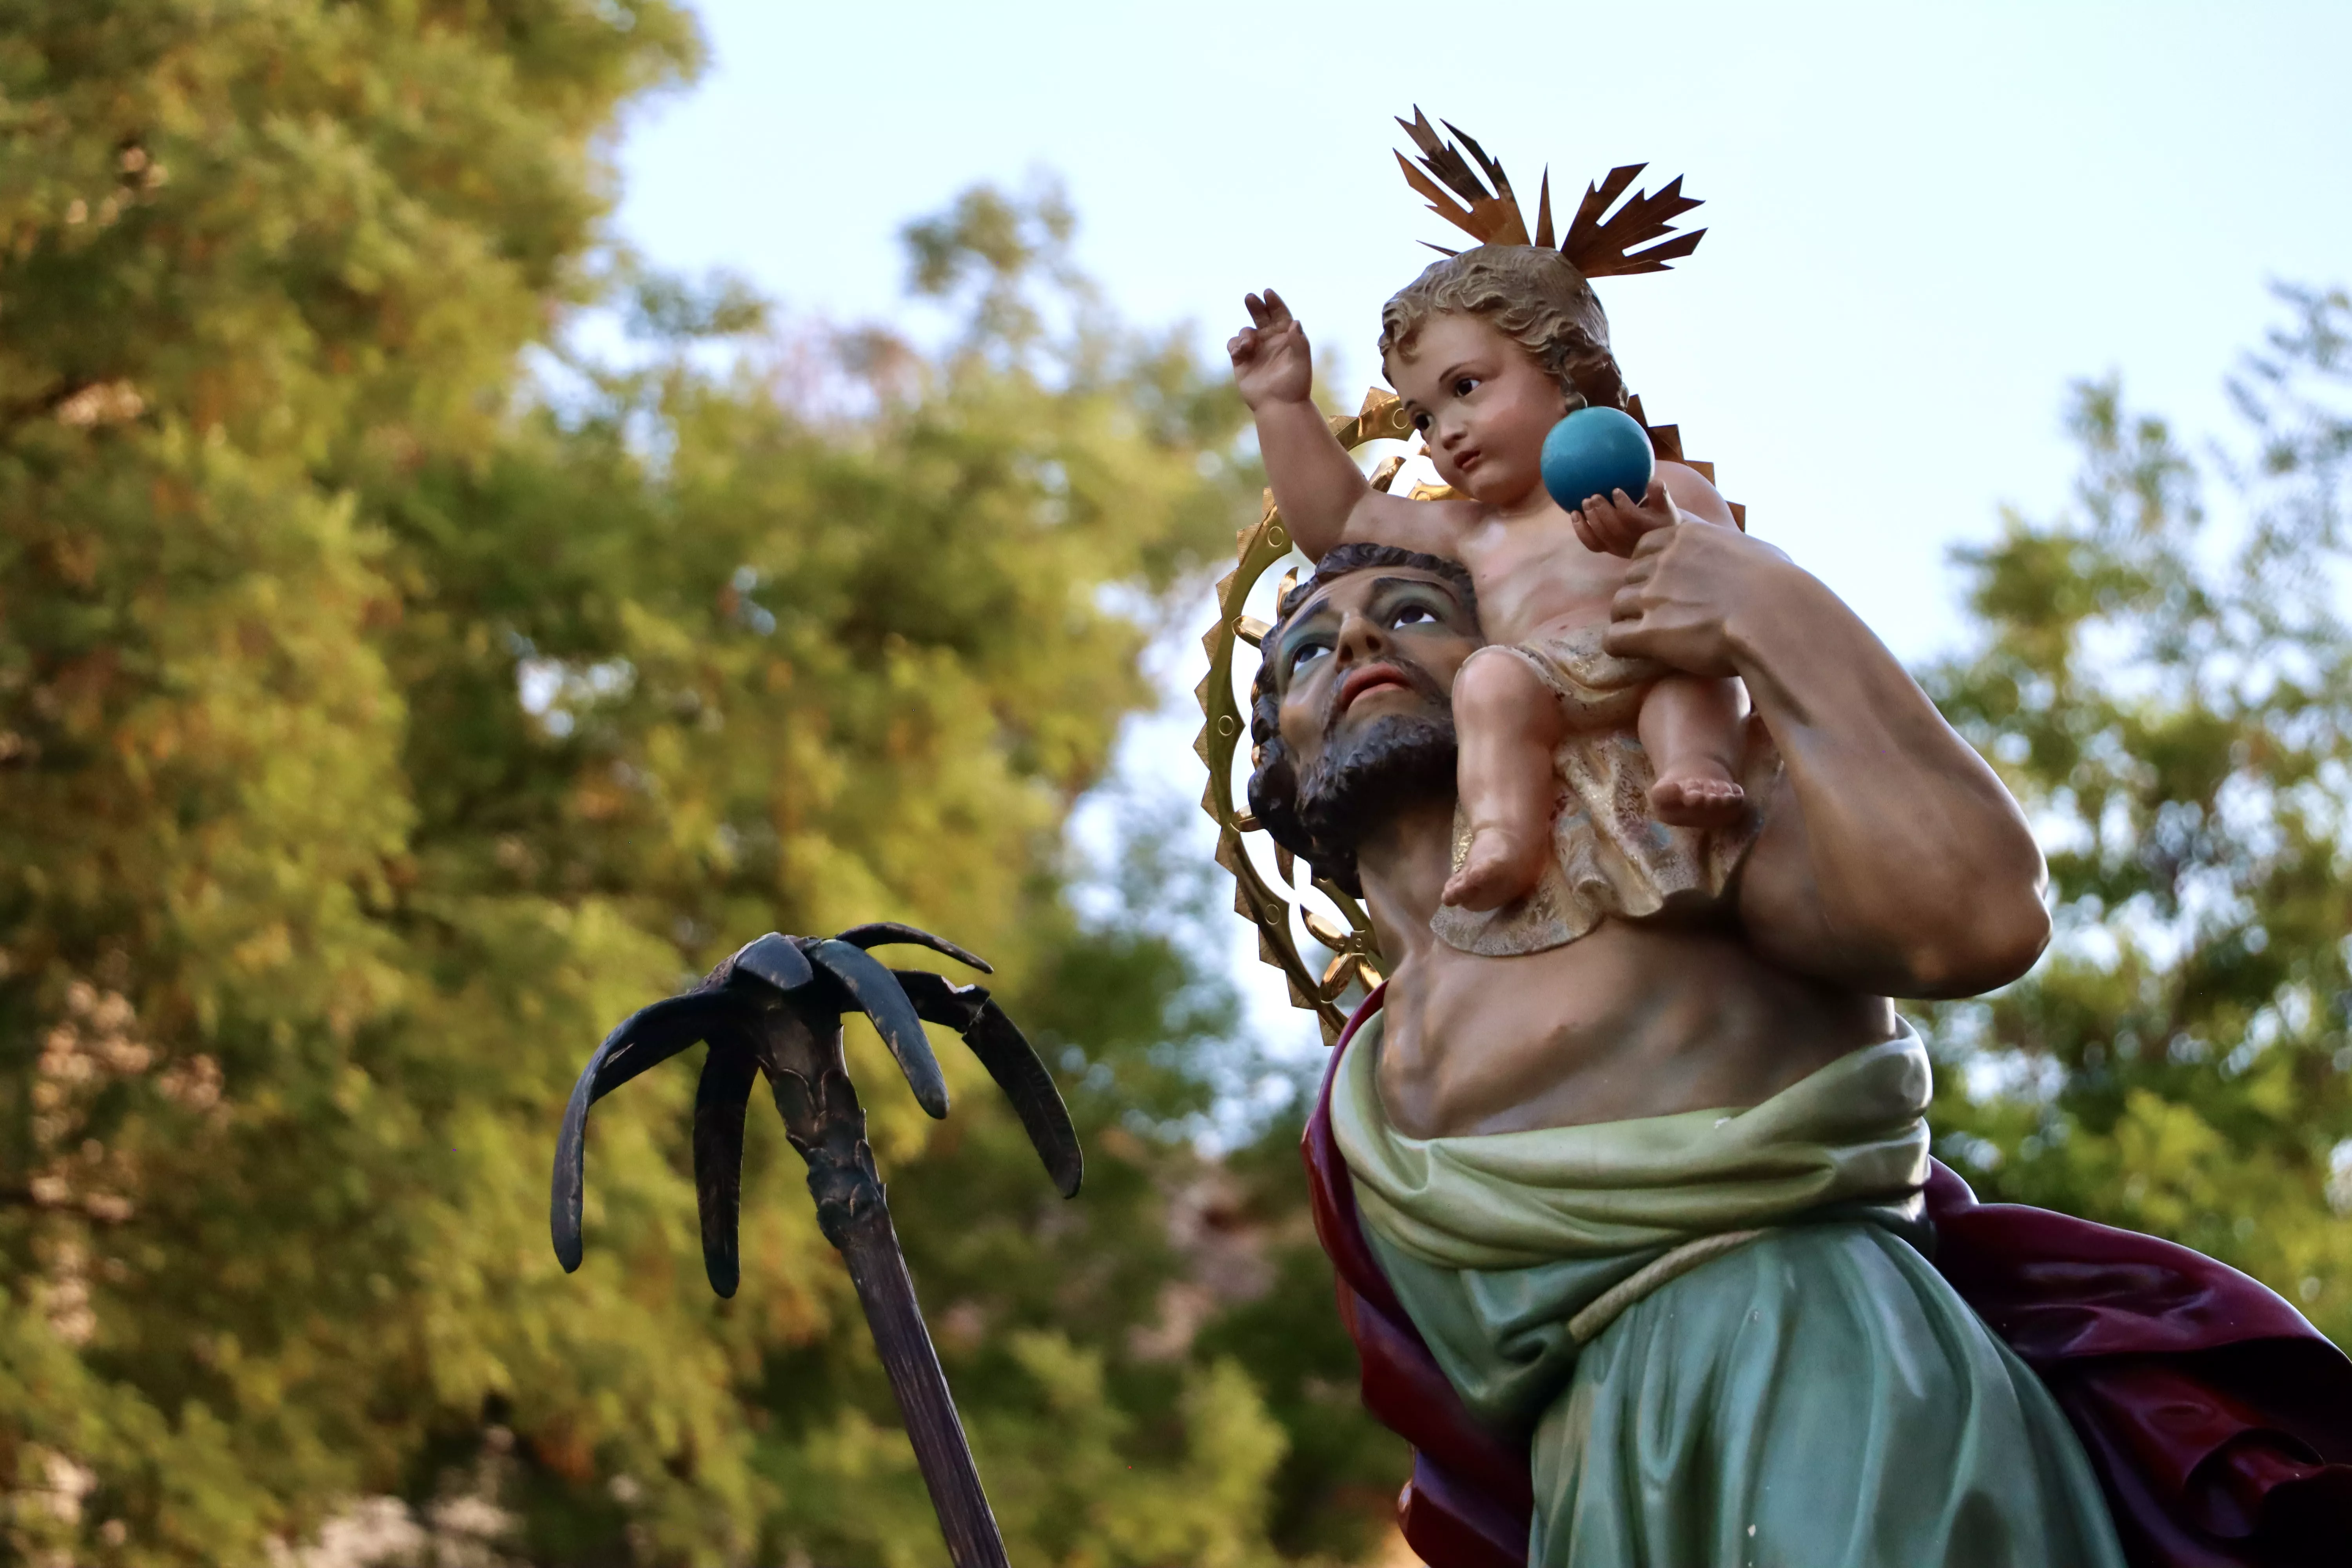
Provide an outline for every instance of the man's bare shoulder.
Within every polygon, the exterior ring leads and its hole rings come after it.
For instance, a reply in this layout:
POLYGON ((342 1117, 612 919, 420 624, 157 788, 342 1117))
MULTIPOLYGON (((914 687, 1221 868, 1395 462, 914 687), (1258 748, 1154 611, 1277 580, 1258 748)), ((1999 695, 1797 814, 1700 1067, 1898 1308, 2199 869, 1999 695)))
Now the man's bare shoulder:
POLYGON ((1341 542, 1389 544, 1454 560, 1462 557, 1466 538, 1486 517, 1490 510, 1485 503, 1465 498, 1414 500, 1372 490, 1350 510, 1341 542))

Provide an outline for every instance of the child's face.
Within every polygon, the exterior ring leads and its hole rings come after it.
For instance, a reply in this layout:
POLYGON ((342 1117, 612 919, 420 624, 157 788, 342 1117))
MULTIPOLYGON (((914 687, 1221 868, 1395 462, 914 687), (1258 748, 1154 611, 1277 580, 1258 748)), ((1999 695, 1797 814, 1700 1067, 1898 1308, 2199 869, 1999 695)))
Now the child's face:
POLYGON ((1385 366, 1411 419, 1424 433, 1437 472, 1452 489, 1491 505, 1510 505, 1538 489, 1542 441, 1567 411, 1567 398, 1528 352, 1478 316, 1449 312, 1430 318, 1408 347, 1391 353, 1385 366))

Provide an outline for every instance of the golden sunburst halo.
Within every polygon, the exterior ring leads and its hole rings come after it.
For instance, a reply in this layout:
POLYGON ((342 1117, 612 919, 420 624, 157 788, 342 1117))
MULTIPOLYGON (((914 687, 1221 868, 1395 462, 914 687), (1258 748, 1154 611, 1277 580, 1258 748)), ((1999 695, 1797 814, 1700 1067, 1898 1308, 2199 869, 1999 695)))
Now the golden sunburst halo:
MULTIPOLYGON (((1349 1014, 1342 1003, 1379 984, 1385 969, 1367 915, 1357 899, 1298 864, 1237 801, 1255 759, 1245 746, 1254 671, 1237 686, 1237 647, 1256 646, 1268 628, 1266 620, 1248 614, 1253 595, 1270 570, 1293 559, 1294 544, 1268 491, 1260 521, 1238 533, 1236 566, 1216 584, 1217 618, 1202 637, 1211 666, 1196 691, 1204 719, 1194 747, 1210 773, 1202 805, 1219 827, 1216 860, 1235 878, 1235 910, 1258 927, 1260 960, 1284 973, 1293 1005, 1316 1013, 1327 1045, 1334 1042, 1349 1014), (1304 956, 1301 935, 1332 955, 1319 964, 1304 956)), ((1376 440, 1406 440, 1414 434, 1398 396, 1375 387, 1357 415, 1329 419, 1334 435, 1349 451, 1376 440)), ((1385 489, 1403 463, 1393 456, 1374 470, 1373 482, 1385 489)), ((1297 576, 1294 563, 1273 588, 1269 617, 1297 576)))

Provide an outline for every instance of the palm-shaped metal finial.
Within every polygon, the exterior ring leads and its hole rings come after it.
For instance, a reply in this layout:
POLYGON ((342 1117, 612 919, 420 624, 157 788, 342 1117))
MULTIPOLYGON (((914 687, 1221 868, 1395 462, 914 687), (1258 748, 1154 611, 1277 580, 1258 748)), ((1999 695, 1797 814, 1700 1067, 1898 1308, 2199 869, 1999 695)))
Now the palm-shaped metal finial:
POLYGON ((693 1154, 706 1271, 719 1295, 732 1296, 740 1280, 738 1240, 744 1122, 754 1078, 764 1073, 793 1147, 804 1159, 821 1230, 845 1258, 897 1395, 956 1568, 1003 1568, 1006 1559, 898 1247, 842 1049, 841 1016, 853 1011, 867 1016, 903 1071, 920 1106, 936 1119, 949 1110, 945 1081, 920 1024, 926 1020, 957 1029, 1009 1098, 1059 1192, 1074 1196, 1082 1178, 1082 1154, 1064 1102, 1035 1052, 982 986, 958 986, 932 972, 887 970, 865 950, 895 943, 919 944, 987 973, 992 966, 950 942, 908 926, 880 921, 820 940, 768 933, 739 950, 692 991, 644 1007, 615 1028, 587 1063, 571 1096, 557 1144, 551 1208, 552 1244, 567 1273, 581 1264, 585 1124, 595 1100, 700 1040, 709 1043, 694 1113, 693 1154))

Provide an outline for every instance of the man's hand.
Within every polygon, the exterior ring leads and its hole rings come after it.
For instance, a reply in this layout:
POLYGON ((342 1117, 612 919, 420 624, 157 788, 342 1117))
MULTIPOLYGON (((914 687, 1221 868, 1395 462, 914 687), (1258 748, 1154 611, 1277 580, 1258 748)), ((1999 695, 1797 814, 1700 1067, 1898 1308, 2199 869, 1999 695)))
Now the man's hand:
POLYGON ((1770 616, 1795 573, 1797 582, 1806 581, 1780 550, 1730 529, 1704 526, 1654 529, 1637 540, 1623 583, 1612 602, 1604 647, 1612 655, 1652 658, 1674 668, 1706 679, 1738 675, 1729 625, 1734 616, 1770 616))
POLYGON ((1609 496, 1593 496, 1568 515, 1580 541, 1593 552, 1630 558, 1644 537, 1683 522, 1685 517, 1667 490, 1663 474, 1654 474, 1642 501, 1635 503, 1621 487, 1609 496))
POLYGON ((1253 412, 1268 404, 1307 402, 1311 395, 1313 369, 1307 337, 1277 293, 1269 288, 1263 296, 1248 294, 1244 302, 1254 324, 1229 341, 1228 347, 1240 395, 1253 412))

